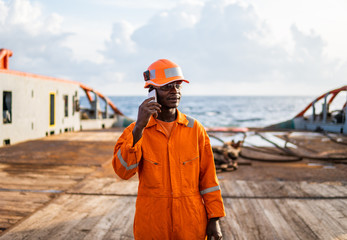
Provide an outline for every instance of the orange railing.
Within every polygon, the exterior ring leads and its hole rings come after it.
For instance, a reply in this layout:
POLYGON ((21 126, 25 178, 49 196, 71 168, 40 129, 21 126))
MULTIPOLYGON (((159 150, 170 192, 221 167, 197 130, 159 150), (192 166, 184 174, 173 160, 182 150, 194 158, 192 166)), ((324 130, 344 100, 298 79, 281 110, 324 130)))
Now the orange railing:
POLYGON ((90 102, 92 101, 92 96, 91 98, 90 92, 94 92, 96 94, 106 102, 116 114, 123 115, 124 115, 112 102, 111 100, 99 92, 79 82, 66 80, 57 78, 42 76, 34 74, 21 72, 12 70, 9 70, 9 59, 12 55, 13 54, 11 50, 5 49, 0 49, 0 70, 4 71, 8 74, 24 76, 38 78, 45 80, 50 80, 69 83, 79 85, 85 92, 87 97, 90 102))
MULTIPOLYGON (((304 116, 304 115, 308 109, 310 109, 311 106, 318 101, 328 95, 333 94, 328 103, 328 104, 332 104, 331 103, 338 93, 342 91, 347 91, 347 85, 340 88, 335 89, 323 94, 310 103, 305 109, 295 116, 295 118, 304 116)), ((346 105, 345 103, 344 107, 346 105)))

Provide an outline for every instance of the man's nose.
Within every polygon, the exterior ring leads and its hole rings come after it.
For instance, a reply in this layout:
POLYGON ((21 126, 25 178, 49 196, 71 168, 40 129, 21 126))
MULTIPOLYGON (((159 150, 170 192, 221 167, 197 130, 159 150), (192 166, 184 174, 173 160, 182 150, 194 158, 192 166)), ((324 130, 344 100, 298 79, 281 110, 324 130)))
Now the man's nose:
POLYGON ((175 93, 179 92, 179 88, 176 88, 176 86, 172 86, 174 87, 170 88, 170 93, 175 93))

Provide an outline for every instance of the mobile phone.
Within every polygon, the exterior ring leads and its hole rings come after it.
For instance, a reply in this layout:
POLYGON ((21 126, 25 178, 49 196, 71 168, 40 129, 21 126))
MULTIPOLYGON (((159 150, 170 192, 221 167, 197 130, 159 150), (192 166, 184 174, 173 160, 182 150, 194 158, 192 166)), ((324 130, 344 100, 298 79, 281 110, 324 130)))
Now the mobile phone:
POLYGON ((152 103, 152 101, 157 102, 157 96, 156 89, 152 89, 148 94, 148 98, 155 97, 155 99, 151 101, 152 103))

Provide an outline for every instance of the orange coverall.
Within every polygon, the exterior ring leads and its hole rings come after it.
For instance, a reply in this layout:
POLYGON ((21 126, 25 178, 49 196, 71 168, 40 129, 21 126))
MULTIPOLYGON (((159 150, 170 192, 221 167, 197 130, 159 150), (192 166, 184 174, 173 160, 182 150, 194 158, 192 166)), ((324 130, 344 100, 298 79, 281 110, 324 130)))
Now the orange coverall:
POLYGON ((133 137, 132 133, 135 123, 127 127, 116 143, 114 151, 113 167, 118 176, 127 180, 138 172, 139 180, 138 195, 136 203, 136 210, 134 222, 134 233, 135 239, 205 239, 207 219, 225 216, 223 202, 219 185, 216 175, 212 150, 208 136, 202 125, 197 121, 177 111, 177 118, 169 139, 162 128, 152 116, 144 131, 141 139, 133 146, 133 137))

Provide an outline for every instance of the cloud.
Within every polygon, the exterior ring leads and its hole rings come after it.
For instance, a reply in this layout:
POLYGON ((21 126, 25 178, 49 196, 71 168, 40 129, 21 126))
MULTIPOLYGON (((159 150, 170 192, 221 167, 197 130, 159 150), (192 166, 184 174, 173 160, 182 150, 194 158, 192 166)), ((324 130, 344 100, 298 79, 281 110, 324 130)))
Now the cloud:
MULTIPOLYGON (((239 82, 256 82, 270 76, 279 71, 280 64, 286 64, 287 54, 280 46, 272 46, 262 45, 259 40, 268 30, 260 25, 261 20, 256 15, 252 6, 242 7, 237 4, 227 4, 222 1, 212 1, 197 6, 184 3, 169 11, 163 11, 154 16, 147 24, 135 30, 131 36, 132 42, 137 50, 135 54, 128 52, 128 54, 133 56, 133 61, 147 62, 144 66, 159 58, 169 58, 182 65, 185 75, 189 78, 196 79, 199 83, 218 82, 228 85, 239 82)), ((107 53, 113 53, 112 48, 108 47, 107 53)), ((115 53, 113 59, 118 58, 115 53)), ((106 55, 112 58, 112 54, 106 55)))
POLYGON ((88 61, 84 61, 78 62, 73 59, 73 50, 64 46, 64 43, 72 33, 64 32, 61 25, 63 21, 63 17, 54 13, 46 15, 42 12, 41 6, 33 3, 28 0, 17 0, 6 2, 0 1, 0 11, 2 18, 0 21, 0 43, 1 47, 13 50, 13 56, 10 61, 10 68, 16 70, 51 76, 83 81, 88 81, 89 74, 95 74, 92 63, 88 61))
POLYGON ((1 0, 0 3, 3 18, 1 22, 0 35, 1 47, 10 49, 14 51, 13 59, 10 63, 11 68, 28 71, 41 72, 52 73, 57 62, 60 61, 63 56, 69 56, 69 49, 63 48, 60 43, 69 35, 66 33, 62 33, 59 29, 61 18, 54 14, 47 16, 43 15, 39 6, 33 4, 27 0, 15 0, 5 3, 1 0))
POLYGON ((5 4, 4 2, 0 1, 0 24, 3 26, 7 17, 8 13, 8 8, 5 4))
POLYGON ((141 1, 137 1, 135 4, 133 1, 123 0, 118 0, 116 1, 112 0, 93 0, 94 2, 98 4, 102 4, 106 6, 113 6, 121 8, 140 8, 145 9, 149 8, 153 9, 153 8, 157 9, 161 9, 164 7, 170 6, 174 5, 173 1, 165 0, 158 1, 154 0, 141 1))
POLYGON ((125 21, 121 21, 123 22, 118 22, 114 24, 113 23, 112 31, 110 39, 105 41, 105 45, 106 51, 100 51, 105 55, 103 56, 108 57, 115 60, 121 59, 125 59, 132 55, 136 53, 135 45, 136 44, 132 41, 131 36, 133 32, 133 28, 131 24, 125 21))
POLYGON ((0 46, 13 50, 14 54, 9 68, 35 73, 81 81, 109 95, 144 94, 142 73, 150 63, 160 58, 168 58, 182 66, 185 77, 192 82, 185 93, 190 94, 303 94, 324 92, 328 89, 342 85, 346 70, 346 61, 336 60, 328 60, 324 54, 324 50, 327 44, 319 34, 313 31, 307 33, 302 31, 299 24, 293 24, 290 30, 293 49, 289 50, 279 42, 268 40, 272 34, 271 27, 258 16, 252 5, 242 5, 228 1, 217 0, 205 1, 201 0, 179 1, 172 7, 162 8, 140 27, 136 27, 126 20, 114 22, 108 38, 104 40, 104 46, 97 46, 92 50, 103 56, 100 61, 93 61, 89 58, 81 61, 75 60, 73 44, 66 44, 74 32, 66 32, 63 27, 64 17, 55 13, 44 13, 42 7, 27 0, 15 0, 11 3, 0 0, 0 46))
POLYGON ((325 41, 316 33, 312 30, 308 33, 304 33, 298 29, 298 27, 294 24, 291 28, 291 33, 294 43, 294 49, 288 54, 289 60, 287 63, 282 66, 281 70, 285 75, 286 83, 299 84, 305 83, 306 85, 311 91, 315 89, 325 87, 325 90, 340 86, 344 84, 343 78, 335 77, 344 69, 338 65, 344 63, 336 59, 331 61, 324 53, 324 48, 326 45, 325 41))
MULTIPOLYGON (((153 61, 159 58, 169 58, 181 65, 187 78, 199 84, 214 84, 220 87, 214 87, 214 94, 238 94, 235 88, 240 87, 242 92, 248 91, 243 85, 256 86, 255 92, 266 94, 307 94, 308 90, 320 92, 322 86, 330 88, 343 84, 339 73, 342 69, 335 66, 344 64, 335 60, 328 60, 323 51, 326 44, 319 34, 313 32, 303 33, 294 23, 290 29, 294 48, 290 52, 280 43, 266 41, 272 29, 261 19, 257 15, 252 5, 242 6, 236 3, 232 4, 225 1, 210 1, 203 4, 193 6, 188 3, 181 3, 169 11, 160 11, 145 24, 125 37, 131 40, 132 46, 137 52, 127 52, 128 60, 133 63, 144 63, 143 67, 147 66, 153 61), (293 92, 287 92, 288 88, 293 92), (315 87, 310 86, 315 83, 315 87)), ((129 72, 126 64, 121 64, 122 69, 126 72, 124 79, 131 81, 136 80, 135 75, 131 72, 131 80, 127 78, 129 72)), ((109 58, 117 59, 117 54, 113 55, 110 46, 107 51, 109 58)), ((210 88, 206 90, 200 94, 209 93, 210 88)), ((128 48, 125 44, 123 50, 128 48)))

